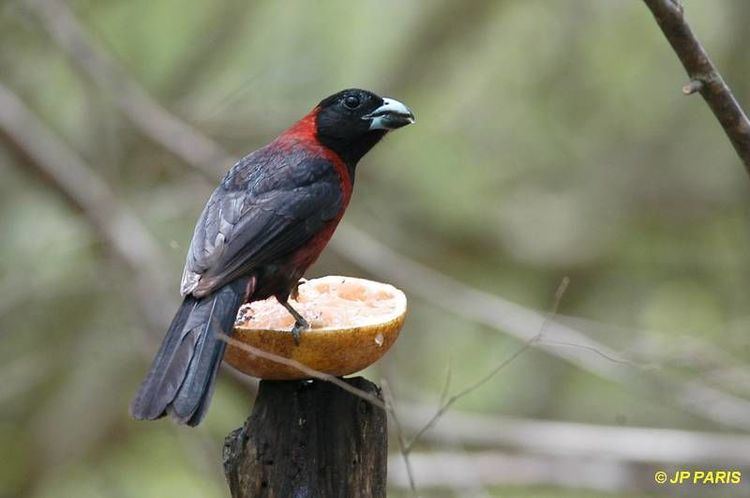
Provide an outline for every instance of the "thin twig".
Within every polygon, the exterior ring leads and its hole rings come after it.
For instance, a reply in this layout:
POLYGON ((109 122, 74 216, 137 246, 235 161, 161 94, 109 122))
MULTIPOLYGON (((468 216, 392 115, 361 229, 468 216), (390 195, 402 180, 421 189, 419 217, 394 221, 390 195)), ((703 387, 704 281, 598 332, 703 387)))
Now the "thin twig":
POLYGON ((421 436, 436 424, 439 419, 443 416, 452 405, 460 399, 480 388, 527 350, 541 338, 551 318, 555 316, 562 298, 570 282, 570 278, 566 276, 562 280, 555 293, 551 313, 542 325, 538 333, 526 342, 510 356, 499 364, 486 375, 449 398, 414 436, 407 446, 405 450, 407 454, 413 449, 415 444, 420 440, 421 436))
POLYGON ((691 80, 681 88, 684 95, 691 95, 694 93, 698 92, 703 88, 703 84, 702 80, 691 80))
POLYGON ((592 352, 612 362, 639 368, 652 368, 646 365, 642 365, 636 362, 620 357, 610 355, 594 347, 561 341, 542 340, 539 344, 568 347, 580 349, 592 352))
POLYGON ((407 474, 411 491, 414 497, 418 496, 416 485, 405 438, 403 429, 396 411, 394 399, 389 384, 386 379, 381 379, 381 387, 385 402, 386 409, 390 416, 396 431, 397 439, 407 474))
POLYGON ((537 341, 539 336, 535 336, 524 344, 509 357, 499 364, 489 373, 478 381, 458 393, 451 396, 439 408, 423 427, 416 433, 406 447, 405 451, 409 453, 420 439, 424 433, 431 429, 456 401, 477 389, 490 380, 500 371, 517 358, 533 345, 533 343, 537 341))
POLYGON ((683 93, 688 94, 699 92, 710 107, 745 166, 750 175, 750 122, 728 86, 685 20, 683 6, 676 0, 644 0, 686 71, 691 81, 683 87, 683 93))
POLYGON ((308 376, 314 378, 331 383, 352 394, 361 398, 379 408, 386 410, 386 406, 381 400, 369 393, 352 386, 344 381, 340 378, 333 375, 321 372, 295 360, 283 357, 270 352, 259 349, 237 340, 228 335, 222 333, 217 336, 229 344, 251 354, 298 370, 308 376))
POLYGON ((443 387, 441 391, 440 400, 440 406, 444 403, 447 397, 449 391, 452 378, 452 361, 449 357, 449 359, 446 370, 446 375, 443 387))
POLYGON ((524 341, 529 341, 546 321, 547 336, 566 343, 576 344, 576 348, 559 348, 540 340, 537 349, 567 362, 602 379, 646 392, 653 398, 669 402, 692 414, 719 424, 750 431, 750 401, 696 381, 688 382, 667 377, 650 369, 635 368, 631 362, 609 360, 620 357, 610 348, 577 329, 549 318, 534 310, 521 306, 502 297, 478 289, 395 251, 374 237, 345 223, 338 228, 336 236, 331 243, 339 254, 363 269, 403 287, 408 293, 448 312, 524 341), (571 353, 575 349, 595 351, 597 355, 583 355, 571 353))

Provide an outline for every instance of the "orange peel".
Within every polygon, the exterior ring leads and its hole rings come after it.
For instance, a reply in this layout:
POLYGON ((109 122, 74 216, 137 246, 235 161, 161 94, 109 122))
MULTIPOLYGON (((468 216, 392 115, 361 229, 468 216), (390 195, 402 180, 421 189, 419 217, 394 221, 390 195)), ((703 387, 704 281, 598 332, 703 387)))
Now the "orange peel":
POLYGON ((291 365, 253 354, 252 349, 258 349, 279 357, 298 362, 316 371, 337 376, 343 376, 360 371, 379 360, 390 348, 398 337, 406 316, 407 300, 403 292, 391 285, 359 278, 340 276, 328 276, 300 283, 297 298, 288 301, 312 326, 307 330, 303 331, 298 346, 294 341, 291 331, 295 319, 273 298, 242 305, 234 329, 233 339, 250 347, 245 349, 234 343, 227 344, 225 361, 238 370, 254 377, 271 380, 285 380, 304 379, 310 376, 291 365))

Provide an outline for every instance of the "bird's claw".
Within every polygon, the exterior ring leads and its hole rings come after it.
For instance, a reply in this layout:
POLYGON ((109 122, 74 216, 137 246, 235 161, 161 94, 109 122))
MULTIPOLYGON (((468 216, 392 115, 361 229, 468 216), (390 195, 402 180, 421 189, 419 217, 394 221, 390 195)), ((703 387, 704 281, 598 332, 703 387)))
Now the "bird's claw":
POLYGON ((295 345, 299 345, 302 333, 304 331, 310 328, 308 323, 306 321, 296 322, 291 331, 294 341, 295 345))

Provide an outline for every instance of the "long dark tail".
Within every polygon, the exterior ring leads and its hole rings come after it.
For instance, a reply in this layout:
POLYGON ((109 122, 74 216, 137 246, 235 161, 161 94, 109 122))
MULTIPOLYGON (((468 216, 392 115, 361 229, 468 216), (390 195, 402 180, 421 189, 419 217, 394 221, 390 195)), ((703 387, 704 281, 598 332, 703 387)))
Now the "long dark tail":
POLYGON ((219 338, 220 334, 231 334, 237 313, 246 295, 248 279, 241 278, 202 298, 186 297, 175 316, 147 375, 131 404, 131 414, 135 419, 150 420, 162 417, 168 412, 179 422, 194 426, 202 420, 207 410, 213 391, 216 375, 224 354, 226 342, 219 338))

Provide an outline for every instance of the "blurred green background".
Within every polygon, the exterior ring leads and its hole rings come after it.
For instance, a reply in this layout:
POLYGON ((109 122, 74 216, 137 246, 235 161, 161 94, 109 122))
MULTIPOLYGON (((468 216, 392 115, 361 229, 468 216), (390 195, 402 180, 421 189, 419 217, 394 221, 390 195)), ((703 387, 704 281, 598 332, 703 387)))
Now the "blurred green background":
MULTIPOLYGON (((178 300, 178 282, 192 228, 207 196, 231 161, 203 155, 206 144, 159 129, 165 120, 183 120, 234 158, 263 145, 328 94, 353 85, 400 99, 414 109, 418 124, 390 136, 360 163, 354 197, 339 233, 309 275, 348 274, 392 281, 408 293, 411 311, 400 340, 387 357, 365 375, 389 380, 409 439, 437 406, 449 374, 448 393, 456 392, 491 371, 540 329, 537 315, 508 313, 504 299, 546 313, 563 276, 571 282, 541 340, 478 389, 461 399, 412 452, 417 488, 421 496, 634 497, 688 492, 698 496, 749 496, 750 460, 729 455, 750 430, 750 181, 722 131, 701 98, 681 95, 685 74, 645 6, 636 0, 330 1, 93 0, 47 1, 0 1, 0 105, 22 102, 47 131, 12 115, 0 131, 0 497, 228 497, 219 459, 223 436, 241 424, 252 408, 252 385, 223 371, 207 420, 193 431, 166 421, 136 424, 126 410, 178 300), (67 199, 18 144, 17 131, 42 148, 56 135, 107 188, 74 174, 69 161, 54 147, 48 157, 71 182, 67 199), (741 486, 655 486, 652 472, 661 469, 741 469, 746 476, 741 486), (95 219, 118 220, 116 212, 96 209, 117 202, 141 228, 121 224, 119 244, 155 267, 140 269, 114 248, 95 219), (503 434, 502 421, 531 422, 529 436, 496 442, 487 430, 469 438, 458 417, 480 415, 503 434), (591 426, 629 442, 596 449, 570 431, 591 426), (533 423, 542 420, 573 422, 549 434, 533 423), (649 433, 659 445, 671 458, 651 456, 649 433), (92 203, 76 207, 75 195, 95 191, 92 203), (586 336, 557 336, 557 325, 577 332, 586 336), (618 432, 637 427, 670 431, 618 432)), ((750 103, 749 1, 684 1, 688 19, 741 102, 750 103)), ((391 495, 410 495, 396 439, 391 442, 391 495)))

